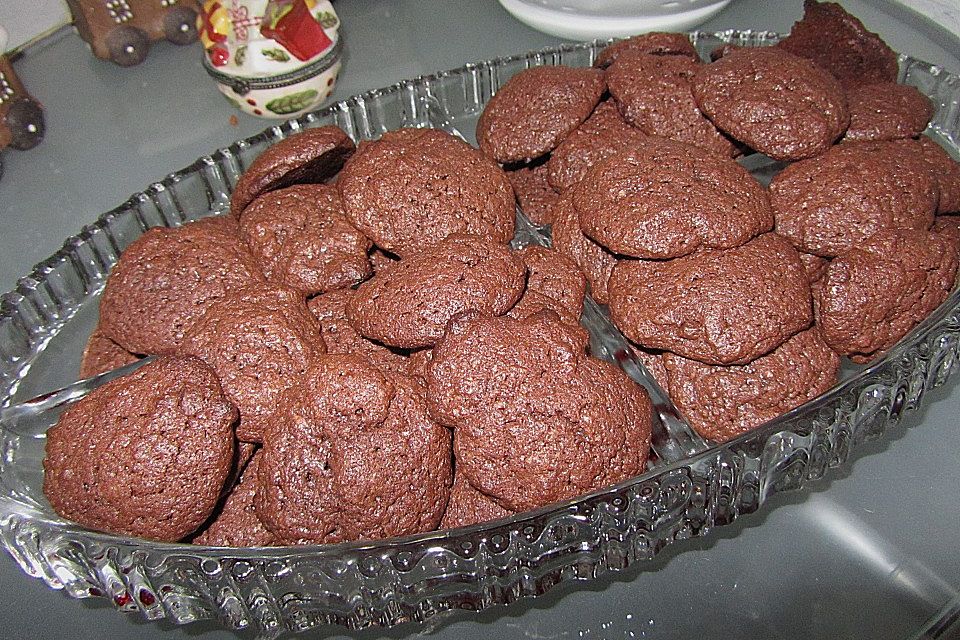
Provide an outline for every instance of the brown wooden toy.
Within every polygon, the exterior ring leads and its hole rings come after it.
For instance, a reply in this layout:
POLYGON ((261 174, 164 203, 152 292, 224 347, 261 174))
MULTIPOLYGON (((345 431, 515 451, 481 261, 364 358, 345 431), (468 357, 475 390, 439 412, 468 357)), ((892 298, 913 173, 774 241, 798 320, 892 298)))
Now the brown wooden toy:
POLYGON ((138 64, 146 58, 152 42, 163 39, 179 45, 187 45, 197 40, 197 19, 199 4, 194 0, 66 0, 81 38, 88 43, 96 57, 112 61, 121 66, 130 66, 138 64))

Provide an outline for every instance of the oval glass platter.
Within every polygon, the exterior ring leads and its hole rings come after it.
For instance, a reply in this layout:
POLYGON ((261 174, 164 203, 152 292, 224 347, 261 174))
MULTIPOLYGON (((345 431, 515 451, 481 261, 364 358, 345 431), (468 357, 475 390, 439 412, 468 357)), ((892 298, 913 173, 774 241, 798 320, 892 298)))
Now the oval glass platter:
MULTIPOLYGON (((724 445, 710 445, 694 434, 641 367, 631 346, 607 320, 604 310, 588 301, 583 317, 594 355, 616 362, 652 393, 658 408, 652 463, 643 476, 581 497, 502 520, 399 539, 318 546, 236 549, 158 543, 91 532, 56 516, 42 494, 43 424, 3 423, 0 466, 0 535, 6 548, 26 573, 74 596, 109 598, 118 609, 183 623, 214 617, 231 629, 253 629, 263 637, 330 624, 356 628, 425 620, 452 608, 478 610, 545 593, 560 582, 592 578, 650 560, 668 544, 708 533, 760 508, 773 493, 799 489, 848 463, 858 446, 896 426, 905 412, 920 408, 930 390, 946 383, 960 358, 960 294, 955 290, 944 304, 883 357, 865 367, 845 367, 842 379, 830 392, 724 445)), ((9 405, 73 382, 84 345, 97 320, 97 299, 110 269, 124 248, 152 226, 171 226, 225 212, 238 176, 266 146, 302 129, 334 123, 356 140, 373 138, 398 127, 435 127, 461 134, 472 143, 477 118, 496 88, 521 69, 546 63, 588 67, 607 41, 559 47, 466 66, 359 95, 220 150, 150 186, 81 231, 2 299, 0 306, 0 406, 9 405)), ((960 79, 936 67, 901 55, 900 79, 930 96, 936 110, 928 131, 957 156, 960 137, 960 79)), ((723 42, 760 47, 778 41, 775 33, 742 31, 690 36, 704 56, 723 42)), ((549 231, 531 225, 519 212, 516 244, 549 243, 549 231)), ((772 168, 769 162, 754 157, 746 162, 760 179, 772 168)))

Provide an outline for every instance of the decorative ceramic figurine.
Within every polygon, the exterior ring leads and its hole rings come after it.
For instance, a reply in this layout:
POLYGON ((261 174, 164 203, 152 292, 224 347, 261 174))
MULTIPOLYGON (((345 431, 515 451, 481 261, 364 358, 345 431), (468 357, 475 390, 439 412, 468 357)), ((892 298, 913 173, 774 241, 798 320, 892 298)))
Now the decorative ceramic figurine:
MULTIPOLYGON (((0 151, 8 146, 15 149, 24 150, 35 147, 42 140, 45 130, 44 114, 38 102, 28 94, 24 86, 15 72, 7 55, 5 54, 8 35, 4 28, 0 25, 0 151)), ((2 164, 0 164, 0 174, 2 174, 2 164)))
POLYGON ((328 0, 206 0, 203 5, 200 37, 205 49, 204 65, 208 73, 217 81, 219 89, 235 106, 252 115, 279 118, 294 117, 314 109, 331 95, 339 72, 342 43, 339 33, 339 19, 328 0))
POLYGON ((145 59, 149 51, 151 42, 164 39, 179 45, 186 45, 196 41, 199 4, 196 0, 66 0, 73 16, 75 25, 82 39, 88 43, 96 57, 109 60, 121 66, 137 65, 145 59))

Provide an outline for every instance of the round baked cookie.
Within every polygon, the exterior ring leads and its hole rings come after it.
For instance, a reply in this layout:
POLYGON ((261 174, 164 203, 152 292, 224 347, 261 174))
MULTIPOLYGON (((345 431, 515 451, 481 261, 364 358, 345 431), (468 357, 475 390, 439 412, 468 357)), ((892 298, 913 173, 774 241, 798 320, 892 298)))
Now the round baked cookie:
POLYGON ((728 248, 740 245, 756 235, 773 228, 773 217, 766 190, 750 173, 734 161, 686 144, 662 138, 651 137, 638 144, 595 165, 571 191, 583 233, 613 252, 639 258, 659 259, 683 256, 703 247, 728 248))
POLYGON ((933 114, 933 107, 930 99, 919 91, 916 87, 889 82, 853 86, 846 91, 850 113, 850 124, 844 135, 843 141, 892 140, 906 138, 915 138, 923 132, 933 114))
POLYGON ((259 547, 276 545, 276 539, 264 526, 257 515, 254 503, 257 485, 257 475, 261 455, 258 451, 251 459, 244 469, 237 484, 223 501, 218 512, 211 523, 197 536, 192 540, 192 544, 223 547, 259 547))
POLYGON ((506 172, 515 193, 517 201, 523 214, 533 223, 541 225, 549 224, 553 221, 549 214, 560 196, 548 180, 548 167, 546 163, 533 166, 523 166, 506 172))
POLYGON ((703 65, 700 61, 683 56, 667 56, 631 53, 620 55, 606 71, 608 87, 626 121, 647 134, 673 139, 728 157, 736 155, 736 146, 699 110, 691 88, 692 78, 703 65))
POLYGON ((545 309, 553 311, 565 322, 577 325, 582 314, 587 285, 586 278, 574 261, 556 251, 537 245, 531 245, 518 251, 517 255, 527 267, 527 279, 526 288, 521 298, 507 314, 511 317, 521 319, 545 309))
POLYGON ((818 155, 826 151, 848 128, 850 117, 844 90, 834 77, 810 61, 777 48, 745 48, 730 52, 715 62, 701 67, 692 78, 692 90, 698 107, 720 130, 757 151, 779 160, 797 160, 818 155))
POLYGON ((520 71, 499 88, 484 108, 477 123, 476 136, 480 149, 488 156, 502 163, 529 161, 544 155, 553 149, 591 114, 606 89, 604 74, 600 70, 547 65, 529 68, 520 71))
POLYGON ((958 263, 956 247, 943 234, 925 230, 887 229, 878 232, 857 246, 839 255, 831 262, 818 293, 819 300, 817 321, 822 329, 825 341, 837 352, 857 362, 866 362, 892 346, 942 303, 954 287, 958 263))
POLYGON ((506 174, 497 164, 461 140, 441 130, 408 128, 385 133, 379 140, 363 142, 341 172, 338 183, 347 218, 381 248, 403 257, 457 232, 470 233, 505 243, 513 237, 515 217, 515 195, 506 174))
POLYGON ((212 515, 232 466, 234 442, 233 425, 238 413, 225 396, 213 370, 196 357, 161 357, 128 375, 110 381, 69 407, 46 435, 43 490, 51 506, 60 515, 94 530, 171 542, 178 541, 195 531, 212 515))
POLYGON ((311 298, 308 302, 308 308, 319 321, 321 328, 321 335, 330 354, 355 354, 365 357, 381 369, 399 372, 406 372, 408 368, 408 358, 380 343, 368 339, 361 335, 350 323, 347 316, 346 305, 355 293, 353 289, 341 289, 311 298))
POLYGON ((328 125, 296 133, 270 146, 254 160, 238 181, 231 198, 230 212, 238 218, 248 205, 264 193, 298 184, 324 182, 336 175, 355 149, 355 145, 348 135, 336 126, 328 125))
POLYGON ((856 246, 882 228, 927 229, 932 224, 938 201, 937 183, 925 161, 918 142, 911 140, 881 142, 847 143, 838 145, 819 157, 791 164, 773 178, 769 186, 770 201, 775 214, 777 233, 787 238, 802 251, 830 258, 856 246))
POLYGON ((661 358, 669 381, 669 396, 696 432, 708 440, 725 442, 745 433, 825 392, 836 383, 841 359, 823 340, 817 328, 810 328, 793 336, 771 352, 745 365, 731 366, 708 365, 666 352, 661 358))
POLYGON ((812 0, 804 0, 804 18, 793 25, 789 35, 778 43, 777 47, 811 60, 837 78, 844 87, 880 82, 896 82, 899 67, 896 55, 877 34, 868 31, 858 19, 843 9, 839 4, 812 0))
POLYGON ((139 356, 128 351, 105 335, 98 326, 90 335, 82 355, 79 373, 79 379, 89 378, 110 371, 139 360, 139 356))
POLYGON ((216 371, 226 394, 240 411, 240 421, 236 430, 238 439, 248 442, 262 442, 267 427, 279 407, 278 403, 283 391, 294 384, 316 358, 327 351, 320 335, 320 325, 308 309, 303 295, 286 288, 255 287, 229 294, 211 306, 186 335, 180 348, 180 353, 194 355, 202 359, 216 371))
POLYGON ((272 191, 260 196, 246 208, 240 223, 241 236, 257 259, 267 280, 274 284, 288 287, 309 295, 354 285, 373 274, 367 254, 373 244, 346 219, 337 187, 321 184, 305 184, 272 191))
POLYGON ((569 258, 580 267, 590 285, 590 294, 597 303, 606 304, 608 300, 608 282, 613 269, 617 262, 617 257, 583 234, 579 224, 579 219, 570 197, 565 195, 557 204, 553 212, 552 239, 553 249, 569 258))
POLYGON ((676 56, 688 58, 692 60, 699 60, 699 54, 688 36, 682 33, 668 32, 649 32, 649 33, 637 35, 610 45, 606 47, 598 53, 593 66, 600 68, 606 68, 616 61, 620 55, 629 52, 662 56, 676 56))
POLYGON ((448 322, 455 315, 472 309, 496 315, 503 315, 520 299, 525 287, 526 268, 522 260, 513 254, 508 247, 476 236, 455 234, 387 268, 361 285, 347 303, 346 312, 350 322, 362 335, 393 347, 412 348, 431 346, 441 337, 448 322))
POLYGON ((937 213, 960 213, 960 164, 950 156, 944 148, 934 140, 925 136, 920 136, 918 140, 923 157, 935 178, 939 194, 937 213))
POLYGON ((544 311, 522 320, 470 312, 456 318, 434 350, 432 363, 427 369, 429 407, 434 418, 455 430, 454 449, 457 470, 473 486, 506 510, 523 511, 575 496, 641 474, 649 451, 652 408, 647 392, 614 365, 588 356, 586 330, 563 323, 553 312, 544 311))
POLYGON ((406 535, 435 529, 442 519, 452 483, 450 432, 429 418, 423 388, 410 377, 380 371, 363 358, 349 355, 329 355, 317 361, 298 386, 289 390, 283 404, 287 409, 266 440, 259 469, 255 506, 260 519, 284 544, 325 543, 406 535))
POLYGON ((151 228, 125 249, 110 273, 100 301, 100 327, 108 337, 133 354, 171 354, 177 349, 185 333, 210 305, 227 293, 265 281, 256 260, 238 235, 236 223, 224 217, 206 219, 176 228, 151 228))
POLYGON ((547 179, 554 189, 561 192, 578 183, 592 166, 600 161, 645 139, 647 135, 627 122, 620 113, 615 101, 605 100, 599 104, 589 118, 564 139, 551 154, 547 164, 547 179))
POLYGON ((810 285, 801 259, 789 242, 775 234, 765 234, 742 246, 725 250, 704 250, 692 255, 667 261, 625 260, 618 263, 611 276, 609 308, 613 322, 627 337, 644 348, 665 350, 708 364, 745 364, 773 350, 791 336, 810 325, 812 318, 810 285))
POLYGON ((469 526, 475 524, 503 518, 513 514, 513 512, 502 507, 485 495, 471 486, 461 473, 456 472, 449 500, 443 517, 438 529, 448 529, 469 526))

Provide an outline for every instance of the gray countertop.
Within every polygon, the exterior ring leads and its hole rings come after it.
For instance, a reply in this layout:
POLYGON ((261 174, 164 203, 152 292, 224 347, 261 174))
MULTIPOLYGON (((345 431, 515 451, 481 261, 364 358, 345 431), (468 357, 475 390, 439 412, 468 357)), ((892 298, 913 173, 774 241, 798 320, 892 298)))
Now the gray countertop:
MULTIPOLYGON (((960 601, 960 556, 956 545, 960 523, 960 428, 960 393, 949 384, 922 415, 912 415, 882 441, 870 444, 851 466, 802 493, 775 496, 760 513, 747 516, 703 539, 673 545, 653 563, 604 580, 561 586, 546 596, 478 614, 458 613, 428 623, 354 633, 361 638, 431 635, 440 638, 689 638, 730 635, 739 638, 909 638, 960 601)), ((7 291, 39 261, 54 253, 65 239, 136 191, 215 149, 262 130, 270 123, 240 114, 224 101, 201 67, 199 46, 180 48, 161 42, 141 66, 125 70, 94 58, 71 29, 30 48, 15 67, 31 93, 45 105, 47 138, 33 151, 3 153, 4 172, 0 186, 0 291, 7 291)), ((494 0, 337 0, 346 43, 344 68, 334 99, 475 61, 558 44, 561 40, 537 32, 512 19, 494 0)), ((76 601, 28 577, 4 554, 0 558, 0 636, 7 638, 228 638, 237 636, 208 621, 183 628, 124 615, 97 600, 76 601)), ((960 73, 960 39, 898 4, 876 0, 841 3, 897 49, 960 73)), ((802 12, 801 1, 736 0, 702 29, 749 28, 786 31, 802 12)), ((327 627, 316 634, 340 637, 341 630, 327 627)))

